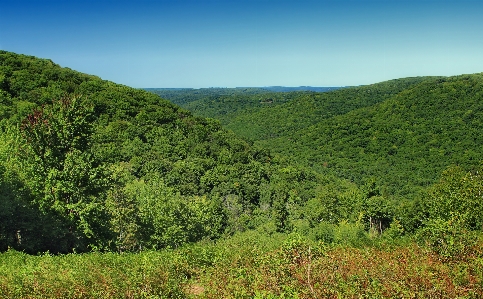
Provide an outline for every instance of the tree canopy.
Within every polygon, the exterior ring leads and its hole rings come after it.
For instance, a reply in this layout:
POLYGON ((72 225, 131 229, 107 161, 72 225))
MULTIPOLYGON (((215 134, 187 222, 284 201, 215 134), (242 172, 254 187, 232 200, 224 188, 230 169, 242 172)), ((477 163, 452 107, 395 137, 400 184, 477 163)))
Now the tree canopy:
MULTIPOLYGON (((16 249, 31 253, 50 251, 54 253, 83 252, 94 250, 123 252, 178 247, 187 243, 224 238, 243 231, 256 230, 271 234, 296 232, 327 243, 367 244, 368 234, 395 236, 416 232, 428 242, 450 236, 460 227, 472 231, 480 230, 483 221, 473 212, 482 210, 479 198, 481 191, 482 119, 483 74, 448 77, 425 77, 398 79, 366 86, 345 88, 322 93, 310 91, 278 92, 256 89, 239 90, 207 89, 198 94, 192 90, 164 90, 193 113, 149 92, 117 84, 61 67, 49 60, 0 50, 0 250, 16 249)), ((435 249, 447 255, 453 255, 455 251, 439 247, 435 249)), ((462 241, 450 237, 447 244, 462 241)))

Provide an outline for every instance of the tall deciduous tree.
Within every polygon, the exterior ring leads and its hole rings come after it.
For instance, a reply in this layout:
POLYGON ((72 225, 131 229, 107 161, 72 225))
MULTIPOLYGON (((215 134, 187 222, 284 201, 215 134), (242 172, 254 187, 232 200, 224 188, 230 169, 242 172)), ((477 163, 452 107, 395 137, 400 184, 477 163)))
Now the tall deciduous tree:
POLYGON ((36 203, 43 212, 55 212, 66 224, 65 235, 60 237, 68 240, 66 250, 84 250, 89 247, 99 247, 107 242, 107 227, 105 227, 103 200, 108 183, 104 167, 96 160, 90 150, 90 140, 92 132, 92 114, 93 108, 79 96, 66 96, 49 104, 36 109, 23 120, 21 127, 21 134, 24 138, 24 144, 20 151, 27 180, 34 195, 36 203))

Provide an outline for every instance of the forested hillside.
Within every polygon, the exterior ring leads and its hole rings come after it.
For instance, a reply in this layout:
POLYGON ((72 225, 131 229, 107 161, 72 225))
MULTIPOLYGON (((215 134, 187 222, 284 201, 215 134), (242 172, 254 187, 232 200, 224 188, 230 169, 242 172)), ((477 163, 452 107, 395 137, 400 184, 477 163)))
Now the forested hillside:
MULTIPOLYGON (((255 117, 263 111, 296 99, 303 98, 314 94, 314 91, 323 92, 334 91, 342 87, 278 87, 274 87, 254 88, 255 87, 240 88, 212 88, 192 89, 146 88, 146 90, 154 93, 192 112, 198 116, 213 118, 218 119, 224 126, 228 126, 237 119, 241 115, 246 115, 247 119, 251 119, 252 114, 255 117)), ((245 130, 241 130, 238 133, 244 136, 252 137, 251 133, 256 132, 256 127, 250 127, 245 130)), ((260 120, 255 123, 249 122, 249 126, 257 125, 263 127, 263 124, 258 123, 264 120, 260 120)), ((241 126, 245 126, 245 121, 242 116, 239 122, 241 126)))
POLYGON ((283 135, 289 136, 301 129, 307 127, 324 119, 343 114, 355 109, 372 105, 385 100, 411 86, 429 78, 427 77, 415 77, 388 81, 367 86, 343 88, 339 90, 334 88, 321 92, 300 91, 292 92, 272 92, 259 88, 248 88, 224 89, 214 88, 194 90, 190 89, 147 89, 150 91, 160 95, 200 116, 209 117, 221 120, 222 124, 240 135, 255 140, 262 140, 274 138, 283 135))
POLYGON ((280 164, 266 151, 252 146, 232 133, 222 129, 218 121, 195 117, 190 113, 151 93, 116 84, 60 67, 51 61, 2 51, 0 55, 0 109, 2 131, 0 152, 2 185, 0 246, 3 251, 9 246, 32 252, 48 250, 52 252, 84 251, 97 248, 117 251, 174 246, 207 238, 215 238, 264 223, 271 223, 279 229, 284 230, 287 216, 285 205, 291 190, 298 190, 300 200, 306 201, 313 192, 313 185, 317 183, 316 176, 299 169, 280 164), (300 174, 313 178, 295 186, 293 176, 300 174))
POLYGON ((223 97, 238 96, 243 95, 245 96, 270 93, 267 89, 253 87, 253 88, 248 87, 246 88, 202 88, 198 89, 188 88, 146 88, 145 90, 152 92, 158 95, 163 98, 168 100, 182 107, 191 103, 200 101, 201 102, 211 98, 218 99, 216 98, 223 97))
MULTIPOLYGON (((352 87, 325 93, 279 93, 288 100, 274 106, 244 108, 242 104, 227 102, 213 108, 209 99, 198 101, 196 106, 185 106, 195 113, 223 120, 223 125, 237 134, 253 140, 256 144, 288 157, 321 173, 327 173, 363 184, 369 180, 375 180, 384 194, 414 197, 419 190, 436 182, 443 170, 452 165, 459 165, 469 170, 479 165, 482 156, 481 137, 482 89, 482 75, 477 74, 453 77, 419 77, 399 79, 358 87, 352 87), (230 109, 235 111, 227 116, 223 109, 230 109)), ((245 95, 245 101, 249 102, 253 96, 245 95)), ((241 94, 237 103, 245 102, 241 94)))
POLYGON ((303 95, 297 96, 293 100, 271 109, 260 109, 254 113, 240 113, 229 122, 226 127, 236 132, 236 133, 254 140, 268 140, 282 136, 291 136, 298 131, 309 126, 333 117, 338 115, 342 115, 356 109, 370 106, 383 101, 413 85, 425 79, 422 78, 405 78, 407 79, 394 80, 367 86, 346 88, 339 90, 323 93, 307 93, 303 95))
POLYGON ((261 88, 215 88, 193 89, 158 89, 152 88, 147 90, 156 94, 192 112, 198 116, 213 118, 218 119, 224 125, 229 124, 239 113, 253 113, 257 111, 261 108, 268 108, 279 105, 297 98, 310 92, 305 91, 289 92, 276 92, 261 88))
MULTIPOLYGON (((483 156, 482 138, 483 122, 483 74, 476 74, 445 78, 427 78, 419 84, 412 85, 380 102, 364 108, 354 109, 347 113, 325 119, 319 119, 311 126, 273 140, 261 140, 259 144, 267 146, 276 151, 284 153, 305 164, 313 167, 320 172, 330 172, 357 182, 361 182, 368 177, 376 178, 377 184, 383 188, 385 193, 406 196, 434 183, 448 166, 457 165, 469 170, 477 168, 483 156)), ((377 83, 373 88, 378 89, 377 83)))
POLYGON ((147 91, 135 89, 61 67, 51 61, 0 50, 0 298, 330 298, 478 298, 483 296, 483 228, 482 125, 483 74, 399 79, 366 86, 346 88, 325 93, 306 92, 278 93, 252 89, 225 95, 226 90, 213 90, 214 94, 190 95, 190 90, 168 90, 181 102, 196 108, 195 114, 211 116, 204 119, 147 91))

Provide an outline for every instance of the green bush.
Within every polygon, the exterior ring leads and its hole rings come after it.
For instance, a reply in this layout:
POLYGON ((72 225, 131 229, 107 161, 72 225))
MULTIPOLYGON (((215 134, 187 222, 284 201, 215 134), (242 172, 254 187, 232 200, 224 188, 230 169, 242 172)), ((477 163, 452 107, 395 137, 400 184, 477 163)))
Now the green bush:
POLYGON ((428 220, 423 228, 416 235, 419 241, 423 243, 432 251, 440 256, 444 260, 464 259, 473 253, 473 249, 477 239, 475 233, 467 229, 464 222, 464 218, 457 214, 455 214, 448 220, 437 218, 428 220))
POLYGON ((347 245, 355 247, 361 247, 370 244, 370 239, 367 232, 365 230, 363 224, 357 222, 355 223, 350 223, 343 220, 336 228, 334 234, 334 243, 343 245, 347 245))
POLYGON ((327 244, 330 244, 334 242, 335 238, 336 226, 332 224, 325 222, 320 222, 311 232, 311 237, 316 241, 321 241, 327 244))

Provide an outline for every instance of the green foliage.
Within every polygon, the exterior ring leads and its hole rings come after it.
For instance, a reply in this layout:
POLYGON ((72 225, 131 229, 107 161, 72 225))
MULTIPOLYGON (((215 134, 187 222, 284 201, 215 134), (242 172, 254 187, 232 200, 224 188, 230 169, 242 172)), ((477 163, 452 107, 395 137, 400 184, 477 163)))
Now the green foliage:
POLYGON ((309 221, 312 226, 318 225, 316 223, 323 222, 336 224, 342 221, 356 221, 359 216, 363 199, 363 194, 355 185, 340 180, 335 182, 319 187, 314 198, 308 200, 303 210, 304 215, 309 221))
POLYGON ((389 227, 384 232, 382 236, 384 240, 391 243, 396 241, 400 238, 404 236, 405 232, 404 226, 401 224, 399 220, 395 219, 391 223, 389 227))
MULTIPOLYGON (((344 297, 391 298, 397 297, 477 298, 483 296, 483 263, 478 255, 470 255, 461 260, 447 260, 431 253, 413 243, 404 245, 353 248, 345 246, 329 246, 311 241, 297 234, 277 234, 269 235, 255 231, 247 231, 216 242, 204 242, 182 247, 175 250, 147 251, 134 254, 99 253, 31 256, 12 250, 0 254, 0 297, 13 298, 91 298, 95 297, 124 298, 256 298, 305 298, 344 297)), ((481 243, 477 243, 476 248, 481 251, 481 243)))
MULTIPOLYGON (((435 182, 443 170, 454 164, 470 169, 479 163, 481 154, 481 120, 481 98, 483 85, 480 74, 449 77, 423 77, 399 79, 365 86, 346 88, 325 93, 280 93, 280 97, 285 96, 288 100, 274 106, 244 107, 242 96, 236 100, 219 100, 213 108, 209 90, 203 91, 208 95, 196 99, 196 106, 186 106, 195 113, 220 119, 225 126, 240 135, 252 139, 257 144, 289 157, 291 161, 311 167, 319 172, 345 178, 362 185, 368 177, 374 177, 382 195, 414 198, 418 192, 435 182), (232 109, 226 117, 222 109, 232 109)), ((247 94, 244 99, 250 103, 254 95, 247 94)), ((211 97, 224 98, 214 92, 211 97)))
POLYGON ((237 252, 213 265, 201 279, 197 280, 197 285, 204 288, 201 298, 234 297, 252 298, 256 296, 260 298, 318 298, 345 297, 389 298, 400 297, 477 298, 482 292, 480 282, 481 262, 474 256, 457 264, 448 264, 432 254, 427 254, 424 249, 412 243, 405 246, 394 246, 378 248, 363 246, 359 249, 343 246, 328 246, 311 242, 298 235, 289 235, 275 249, 263 250, 251 243, 238 239, 239 247, 229 247, 237 252))
POLYGON ((483 221, 481 217, 482 207, 481 195, 483 185, 482 180, 480 175, 481 169, 470 172, 466 172, 459 167, 449 167, 443 174, 440 181, 425 192, 422 196, 421 203, 425 218, 421 229, 417 232, 417 236, 420 240, 425 242, 429 248, 438 254, 444 259, 449 260, 461 260, 472 254, 476 240, 475 231, 481 231, 483 225, 483 221))
POLYGON ((481 166, 478 170, 467 172, 459 167, 452 167, 444 171, 439 182, 427 190, 423 197, 423 208, 429 219, 440 219, 448 221, 455 215, 457 215, 465 227, 476 230, 483 230, 483 202, 481 197, 483 190, 483 179, 481 176, 481 166))
POLYGON ((112 188, 108 191, 105 204, 106 210, 109 215, 111 230, 116 237, 111 241, 117 252, 134 251, 142 248, 142 231, 141 220, 139 210, 139 202, 134 191, 132 193, 131 182, 136 179, 131 173, 131 167, 125 163, 121 163, 118 165, 113 165, 111 172, 111 178, 114 183, 112 188))
POLYGON ((319 222, 310 232, 311 238, 317 241, 320 241, 327 244, 331 244, 335 242, 335 235, 337 227, 335 224, 324 222, 319 222))
POLYGON ((280 93, 261 88, 226 88, 182 89, 152 89, 147 90, 171 101, 171 102, 191 111, 198 116, 213 118, 220 120, 222 124, 227 124, 240 113, 245 113, 248 111, 256 111, 260 108, 266 108, 279 105, 291 100, 307 92, 280 93))
POLYGON ((33 202, 35 198, 30 189, 21 176, 21 165, 18 160, 18 152, 19 134, 15 128, 1 127, 0 143, 0 250, 4 251, 9 248, 13 248, 30 253, 36 253, 40 251, 51 250, 60 251, 65 249, 60 241, 54 245, 52 241, 57 239, 63 228, 62 223, 59 218, 51 213, 42 213, 33 202))
MULTIPOLYGON (((481 153, 480 140, 478 132, 482 130, 481 123, 474 120, 465 120, 464 115, 481 111, 480 96, 483 92, 480 74, 448 78, 443 80, 431 78, 421 81, 410 88, 393 95, 378 103, 368 107, 353 110, 347 113, 321 120, 312 126, 285 137, 270 141, 271 148, 291 156, 301 162, 312 166, 320 172, 330 172, 362 184, 367 177, 375 177, 383 195, 414 196, 418 191, 436 181, 443 170, 451 164, 458 164, 467 168, 473 167, 478 164, 481 153)), ((370 88, 378 89, 377 85, 370 88)))
MULTIPOLYGON (((445 78, 427 77, 399 79, 366 86, 346 88, 326 93, 306 92, 276 92, 259 89, 159 90, 197 115, 213 117, 219 120, 197 117, 149 92, 134 89, 60 67, 51 61, 0 51, 0 250, 16 249, 31 253, 100 250, 124 253, 152 249, 179 248, 191 243, 210 240, 237 240, 241 233, 273 238, 294 231, 325 246, 336 245, 361 248, 373 244, 395 244, 402 235, 420 230, 421 239, 430 240, 452 234, 453 216, 470 232, 483 228, 481 200, 482 181, 478 172, 481 139, 480 100, 482 93, 481 74, 445 78), (451 164, 458 164, 462 168, 449 168, 439 182, 432 186, 441 172, 451 164), (224 130, 222 124, 233 131, 224 130)), ((257 293, 243 293, 239 296, 299 296, 295 286, 287 283, 287 269, 275 269, 270 265, 265 270, 282 275, 280 288, 257 293)), ((442 256, 455 254, 451 248, 430 245, 442 256)), ((250 270, 240 267, 240 279, 251 279, 250 270)), ((442 243, 467 244, 453 237, 442 243)), ((210 252, 202 263, 214 266, 210 252)), ((314 247, 303 242, 301 248, 314 247)), ((454 245, 456 251, 466 246, 454 245)))
POLYGON ((108 185, 104 168, 95 159, 90 151, 90 139, 92 128, 90 116, 92 112, 87 103, 76 97, 66 97, 35 110, 23 121, 20 130, 23 141, 19 146, 18 154, 25 179, 34 198, 35 203, 44 214, 53 213, 62 219, 66 230, 58 239, 68 239, 68 243, 66 250, 84 250, 86 246, 97 248, 105 246, 109 237, 108 229, 104 225, 106 218, 102 201, 102 197, 108 185))
POLYGON ((84 251, 90 249, 130 251, 148 248, 174 247, 206 238, 210 239, 254 227, 260 223, 276 222, 279 230, 285 230, 289 225, 288 201, 308 200, 307 192, 315 182, 303 179, 292 188, 288 188, 290 176, 277 172, 281 165, 265 150, 257 148, 228 131, 223 130, 218 121, 194 117, 188 112, 148 92, 134 89, 62 68, 48 60, 1 51, 0 59, 3 125, 14 134, 10 138, 15 146, 6 148, 2 163, 9 172, 8 188, 12 190, 7 209, 10 223, 20 210, 12 208, 27 203, 29 207, 47 219, 56 219, 40 226, 51 228, 50 243, 40 247, 27 238, 26 231, 21 224, 10 225, 3 235, 8 244, 14 244, 16 231, 21 230, 24 234, 22 247, 28 239, 34 252, 48 249, 52 252, 84 251), (255 221, 252 217, 255 213, 259 216, 255 221))
POLYGON ((41 229, 34 229, 34 223, 40 221, 39 213, 29 204, 28 200, 29 194, 19 179, 15 175, 5 169, 5 165, 0 165, 0 250, 4 251, 10 248, 14 248, 31 252, 32 248, 38 246, 41 239, 37 235, 41 229))
POLYGON ((336 228, 334 232, 334 243, 343 245, 347 246, 358 247, 362 247, 370 244, 370 240, 368 234, 365 229, 364 225, 357 223, 349 223, 344 221, 339 224, 336 228))
POLYGON ((146 238, 146 248, 176 247, 189 242, 195 242, 205 238, 216 238, 222 233, 224 226, 224 215, 221 209, 221 204, 214 199, 209 200, 205 197, 193 196, 187 197, 183 197, 176 193, 173 189, 168 187, 159 179, 153 179, 146 183, 142 181, 136 182, 133 187, 140 205, 141 221, 145 230, 144 234, 151 233, 146 238))
POLYGON ((436 253, 444 260, 460 260, 468 258, 473 252, 477 240, 475 234, 467 229, 465 222, 459 215, 452 214, 451 218, 447 220, 439 218, 433 218, 427 221, 422 229, 417 233, 417 238, 425 243, 428 247, 428 248, 436 253))
POLYGON ((281 150, 279 138, 286 142, 298 142, 294 135, 301 130, 308 130, 311 126, 340 115, 343 115, 351 111, 376 104, 385 100, 404 89, 420 82, 423 78, 408 78, 384 82, 377 85, 346 88, 325 93, 289 93, 294 99, 276 107, 262 107, 255 111, 248 111, 240 113, 227 124, 228 128, 243 136, 251 138, 272 149, 281 150))
POLYGON ((47 254, 39 256, 29 256, 23 253, 10 250, 0 255, 0 297, 5 298, 184 298, 183 284, 186 280, 178 270, 178 260, 174 259, 175 255, 168 252, 159 253, 153 252, 146 252, 136 255, 124 255, 92 253, 85 255, 74 255, 74 254, 54 256, 47 254))

